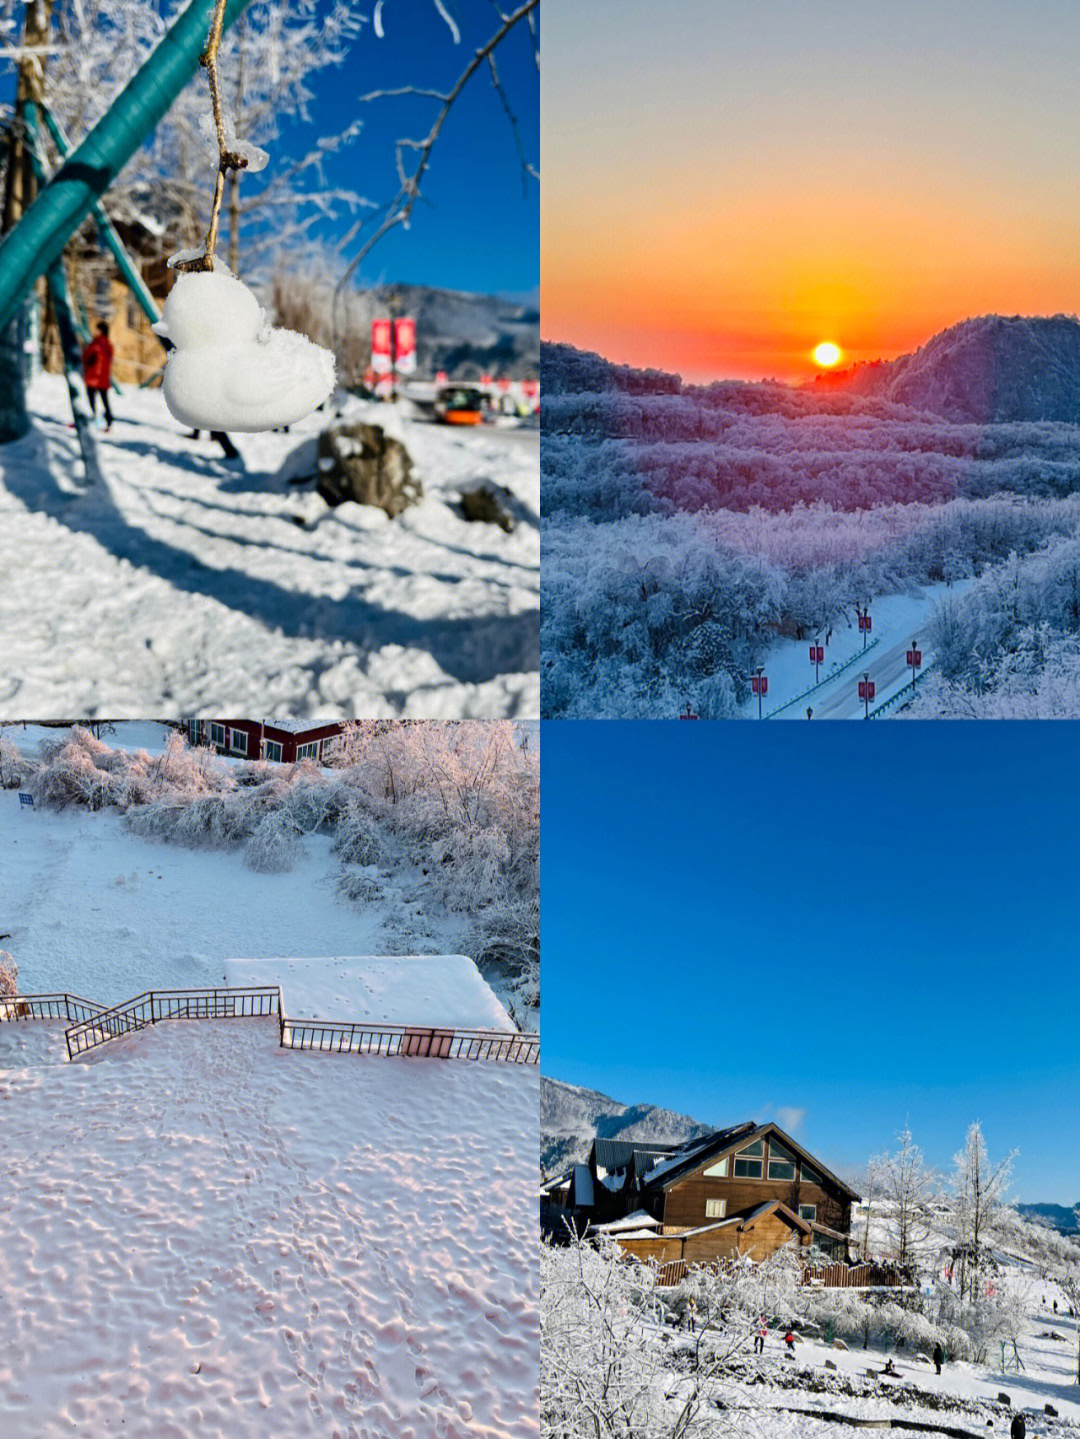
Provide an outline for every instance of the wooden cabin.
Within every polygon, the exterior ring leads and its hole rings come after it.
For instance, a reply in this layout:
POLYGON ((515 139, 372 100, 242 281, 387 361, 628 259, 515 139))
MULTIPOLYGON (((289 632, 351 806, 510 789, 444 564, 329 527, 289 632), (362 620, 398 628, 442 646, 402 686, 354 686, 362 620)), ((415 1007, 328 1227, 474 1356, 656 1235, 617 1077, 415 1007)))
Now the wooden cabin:
POLYGON ((835 1260, 848 1259, 852 1205, 859 1195, 775 1124, 758 1125, 752 1121, 675 1146, 594 1140, 587 1165, 576 1166, 561 1202, 596 1229, 611 1232, 628 1251, 644 1257, 702 1263, 743 1255, 762 1260, 793 1239, 799 1246, 835 1260), (636 1215, 640 1221, 628 1235, 619 1221, 636 1215), (651 1233, 642 1215, 655 1226, 651 1233))

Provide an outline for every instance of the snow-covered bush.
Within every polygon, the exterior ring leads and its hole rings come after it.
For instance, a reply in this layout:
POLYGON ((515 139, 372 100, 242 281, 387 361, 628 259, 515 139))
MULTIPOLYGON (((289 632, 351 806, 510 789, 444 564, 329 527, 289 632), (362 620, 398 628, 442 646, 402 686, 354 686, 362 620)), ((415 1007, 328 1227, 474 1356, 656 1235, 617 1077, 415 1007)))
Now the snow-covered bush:
POLYGON ((0 789, 23 789, 37 772, 39 767, 34 761, 26 758, 12 740, 0 732, 0 789))
POLYGON ((13 956, 8 951, 0 950, 0 997, 9 997, 18 994, 18 968, 13 956))
POLYGON ((288 871, 294 866, 300 847, 300 836, 293 821, 284 808, 268 809, 258 820, 243 850, 245 863, 255 871, 271 873, 288 871))

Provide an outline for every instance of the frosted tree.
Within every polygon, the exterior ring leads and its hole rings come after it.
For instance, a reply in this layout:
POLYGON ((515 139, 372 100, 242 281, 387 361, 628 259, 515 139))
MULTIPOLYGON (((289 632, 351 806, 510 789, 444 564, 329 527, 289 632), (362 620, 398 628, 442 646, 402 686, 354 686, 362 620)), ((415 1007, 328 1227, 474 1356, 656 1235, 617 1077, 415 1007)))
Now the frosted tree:
POLYGON ((984 1272, 989 1261, 988 1246, 989 1232, 995 1218, 1003 1208, 1017 1151, 1013 1151, 995 1165, 990 1162, 980 1123, 975 1121, 968 1129, 963 1149, 954 1156, 954 1212, 957 1238, 953 1253, 953 1281, 960 1295, 967 1293, 973 1301, 977 1298, 984 1272))
POLYGON ((660 1288, 656 1266, 629 1259, 615 1242, 606 1237, 585 1241, 574 1235, 568 1244, 542 1246, 541 1415, 544 1432, 565 1439, 707 1439, 732 1432, 741 1422, 712 1402, 733 1356, 749 1349, 752 1325, 748 1314, 734 1311, 737 1270, 695 1273, 679 1293, 660 1288), (694 1333, 673 1331, 669 1321, 688 1311, 691 1296, 697 1321, 694 1333))
POLYGON ((887 1204, 894 1236, 896 1257, 900 1266, 905 1268, 916 1265, 924 1253, 932 1231, 932 1199, 938 1188, 938 1178, 934 1170, 926 1166, 921 1149, 914 1142, 910 1129, 906 1126, 897 1136, 898 1149, 879 1160, 880 1192, 887 1204))

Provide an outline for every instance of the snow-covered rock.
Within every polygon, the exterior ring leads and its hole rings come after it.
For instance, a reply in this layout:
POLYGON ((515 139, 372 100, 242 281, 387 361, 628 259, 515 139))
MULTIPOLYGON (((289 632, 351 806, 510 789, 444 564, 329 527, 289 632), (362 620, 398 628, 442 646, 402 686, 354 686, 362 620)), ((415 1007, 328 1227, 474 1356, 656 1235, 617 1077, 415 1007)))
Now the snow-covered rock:
POLYGON ((155 332, 175 347, 166 366, 163 389, 169 410, 180 423, 213 431, 260 431, 294 423, 312 412, 333 390, 335 374, 334 355, 297 333, 270 327, 255 296, 243 283, 225 271, 182 273, 170 293, 155 332))

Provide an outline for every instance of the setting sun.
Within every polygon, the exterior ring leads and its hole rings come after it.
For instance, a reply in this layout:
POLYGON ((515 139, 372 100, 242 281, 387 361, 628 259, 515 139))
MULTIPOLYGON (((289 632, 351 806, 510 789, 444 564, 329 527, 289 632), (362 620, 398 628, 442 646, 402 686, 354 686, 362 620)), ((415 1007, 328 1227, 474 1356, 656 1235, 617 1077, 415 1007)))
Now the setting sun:
POLYGON ((813 352, 813 359, 818 366, 825 368, 834 367, 839 361, 841 357, 841 352, 838 346, 831 342, 822 342, 816 346, 813 352))

